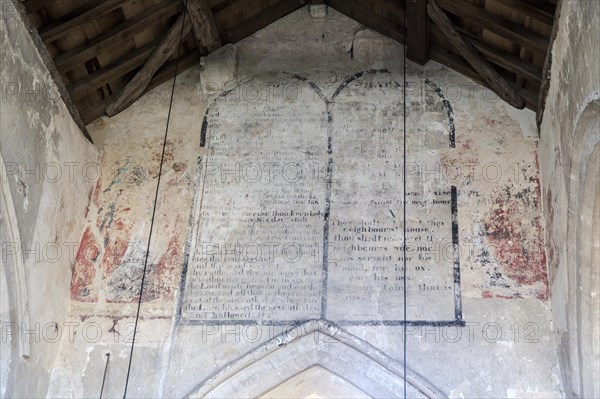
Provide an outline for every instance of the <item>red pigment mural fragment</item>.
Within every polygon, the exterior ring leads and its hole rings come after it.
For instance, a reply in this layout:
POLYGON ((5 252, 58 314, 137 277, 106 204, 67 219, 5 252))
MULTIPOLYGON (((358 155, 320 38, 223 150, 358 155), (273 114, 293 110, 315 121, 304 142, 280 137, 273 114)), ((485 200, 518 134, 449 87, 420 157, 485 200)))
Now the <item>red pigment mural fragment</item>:
POLYGON ((102 192, 102 188, 101 181, 99 178, 94 189, 93 196, 93 204, 97 207, 99 207, 100 201, 100 195, 102 192))
POLYGON ((82 237, 75 261, 75 265, 71 283, 71 299, 85 302, 93 302, 97 300, 97 295, 92 293, 91 289, 96 273, 96 262, 100 255, 100 247, 89 227, 85 231, 82 237))
POLYGON ((128 248, 130 244, 127 239, 119 236, 115 238, 108 237, 108 244, 105 248, 105 255, 103 256, 102 263, 103 278, 106 278, 111 275, 114 271, 122 262, 124 258, 128 248))
MULTIPOLYGON (((532 293, 540 300, 547 300, 548 282, 546 267, 546 259, 544 247, 544 237, 541 217, 527 218, 527 212, 537 207, 540 201, 528 197, 536 195, 536 191, 514 192, 513 188, 506 188, 498 194, 494 202, 494 208, 485 222, 485 229, 488 242, 494 254, 495 259, 503 274, 520 286, 532 286, 542 282, 543 288, 532 293)), ((520 287, 515 287, 518 292, 520 287)))
MULTIPOLYGON (((178 283, 178 273, 176 272, 183 262, 183 243, 179 234, 173 234, 167 246, 166 250, 159 260, 151 267, 148 276, 148 283, 146 288, 142 297, 143 301, 148 301, 156 299, 172 299, 178 283)), ((175 231, 178 231, 179 227, 178 219, 177 217, 175 231)))

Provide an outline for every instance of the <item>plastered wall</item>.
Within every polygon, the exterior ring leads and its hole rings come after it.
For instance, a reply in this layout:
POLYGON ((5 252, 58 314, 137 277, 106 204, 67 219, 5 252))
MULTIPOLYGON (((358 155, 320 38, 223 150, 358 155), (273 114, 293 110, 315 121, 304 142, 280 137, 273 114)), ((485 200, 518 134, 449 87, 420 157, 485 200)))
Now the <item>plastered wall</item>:
POLYGON ((600 74, 597 67, 597 60, 600 55, 598 44, 600 33, 597 21, 600 16, 600 5, 594 1, 563 1, 557 36, 552 49, 551 83, 541 128, 540 153, 540 164, 545 213, 547 221, 547 248, 553 312, 567 394, 583 397, 596 397, 600 392, 597 381, 600 371, 598 356, 598 272, 599 238, 597 232, 599 215, 594 210, 600 200, 598 192, 598 143, 600 139, 600 74))
MULTIPOLYGON (((263 163, 258 154, 292 162, 301 150, 304 158, 327 156, 327 140, 318 145, 329 129, 332 136, 332 154, 344 153, 344 166, 364 157, 364 162, 342 175, 354 183, 357 201, 370 196, 390 208, 375 217, 392 224, 401 211, 400 196, 389 192, 399 171, 389 164, 375 177, 369 160, 397 160, 397 143, 388 136, 402 131, 402 88, 392 82, 403 82, 402 47, 332 10, 326 20, 312 18, 305 7, 235 46, 228 46, 177 78, 137 339, 129 383, 128 397, 251 396, 300 392, 312 381, 320 381, 325 395, 336 382, 353 394, 361 392, 378 397, 397 397, 402 390, 403 326, 390 320, 401 316, 401 306, 359 306, 362 295, 349 296, 347 309, 338 296, 331 314, 337 321, 317 320, 301 322, 293 317, 294 311, 282 312, 276 297, 259 305, 279 310, 283 323, 251 323, 209 323, 204 316, 180 312, 182 305, 194 303, 202 294, 181 293, 186 283, 202 266, 189 258, 189 241, 212 230, 243 234, 241 209, 263 193, 287 193, 292 198, 315 182, 298 185, 291 191, 270 184, 249 186, 246 180, 215 175, 202 193, 202 158, 228 163, 223 154, 263 163), (211 198, 210 211, 229 210, 237 217, 219 218, 203 227, 193 212, 205 198, 211 198), (326 114, 329 98, 340 102, 330 121, 326 114), (391 323, 362 323, 358 317, 365 314, 391 323), (361 183, 384 182, 369 191, 361 183)), ((537 150, 537 142, 525 138, 535 136, 535 114, 512 109, 486 89, 432 61, 424 68, 407 64, 410 147, 413 169, 415 205, 436 198, 450 204, 450 188, 435 193, 439 184, 456 185, 458 214, 449 207, 423 207, 411 216, 414 224, 445 221, 448 230, 440 229, 440 241, 453 248, 451 225, 456 222, 460 239, 460 297, 453 272, 454 257, 427 260, 440 267, 449 267, 448 283, 434 273, 414 274, 441 281, 410 280, 415 294, 410 313, 428 323, 426 315, 443 317, 448 310, 455 319, 448 324, 419 323, 407 329, 411 395, 418 397, 436 391, 452 397, 560 397, 561 390, 549 302, 537 150), (443 174, 449 166, 464 173, 458 180, 443 174)), ((101 172, 90 199, 70 288, 69 320, 76 328, 63 340, 48 395, 64 397, 98 396, 107 359, 110 354, 104 394, 112 398, 123 395, 138 296, 165 129, 171 85, 167 83, 149 93, 120 115, 95 121, 89 128, 102 149, 101 172)), ((362 215, 351 207, 342 212, 333 206, 332 215, 360 224, 362 215)), ((352 272, 377 289, 382 280, 362 270, 352 272)), ((320 302, 322 293, 308 284, 303 302, 320 302)), ((235 307, 236 299, 215 293, 219 301, 235 307)), ((314 194, 319 196, 323 186, 314 185, 314 194)), ((322 230, 316 231, 317 243, 322 243, 322 230)), ((376 270, 393 273, 393 266, 376 270)), ((318 206, 318 199, 305 205, 318 206)), ((339 193, 344 187, 331 185, 339 193)))
POLYGON ((0 174, 2 193, 2 263, 1 278, 2 338, 0 361, 0 397, 42 397, 46 396, 59 348, 70 299, 68 295, 76 251, 80 242, 88 199, 98 174, 98 150, 87 141, 71 118, 23 23, 11 2, 3 2, 1 11, 0 44, 1 53, 0 152, 3 163, 0 174))
MULTIPOLYGON (((450 326, 423 325, 409 326, 407 347, 411 380, 409 392, 416 397, 436 392, 452 397, 597 397, 597 324, 589 323, 597 313, 598 252, 598 102, 600 83, 596 63, 599 7, 595 1, 564 1, 553 57, 551 84, 539 142, 524 138, 536 136, 534 113, 514 110, 477 84, 431 61, 425 68, 407 64, 409 125, 416 164, 426 167, 412 177, 425 181, 423 192, 435 191, 436 177, 457 187, 462 323, 450 326), (463 179, 450 179, 436 163, 463 167, 463 179), (455 148, 446 147, 453 125, 455 148)), ((347 135, 381 130, 400 111, 389 98, 400 99, 391 81, 402 81, 402 47, 331 10, 326 19, 313 18, 306 7, 234 46, 228 46, 178 77, 167 144, 128 397, 325 394, 333 392, 393 397, 401 387, 402 327, 397 325, 341 325, 324 320, 276 325, 203 323, 202 317, 180 318, 187 270, 186 248, 194 231, 192 212, 202 198, 220 199, 225 210, 232 202, 217 185, 205 196, 198 192, 199 160, 219 156, 217 142, 239 155, 252 146, 262 152, 270 139, 260 132, 282 133, 281 153, 297 134, 327 130, 327 118, 315 125, 324 104, 315 101, 313 81, 329 99, 343 86, 339 100, 347 106, 347 135), (287 87, 283 72, 307 78, 300 88, 310 94, 308 106, 278 87, 287 87), (356 73, 387 70, 385 75, 349 81, 356 73), (213 114, 206 111, 228 89, 234 89, 213 114), (209 115, 208 146, 201 146, 205 115, 209 115), (253 136, 232 140, 232 132, 252 132, 253 136), (323 391, 308 392, 317 382, 323 391)), ((89 127, 102 153, 87 143, 71 119, 16 13, 2 9, 2 87, 0 151, 4 164, 2 194, 9 192, 12 203, 2 207, 2 343, 0 395, 28 397, 98 397, 109 353, 105 397, 122 397, 161 154, 171 87, 168 83, 152 91, 119 116, 98 120, 89 127), (25 298, 28 322, 16 311, 16 297, 25 298), (20 260, 22 296, 13 293, 20 260), (18 344, 26 328, 26 348, 18 344)), ((417 310, 445 304, 444 295, 418 295, 417 310)), ((444 220, 452 214, 425 212, 414 219, 444 220)), ((229 185, 233 193, 247 192, 247 187, 234 179, 229 185)), ((402 309, 364 310, 381 318, 402 309)), ((343 303, 336 317, 345 321, 343 303)), ((357 168, 355 177, 369 168, 357 168)))

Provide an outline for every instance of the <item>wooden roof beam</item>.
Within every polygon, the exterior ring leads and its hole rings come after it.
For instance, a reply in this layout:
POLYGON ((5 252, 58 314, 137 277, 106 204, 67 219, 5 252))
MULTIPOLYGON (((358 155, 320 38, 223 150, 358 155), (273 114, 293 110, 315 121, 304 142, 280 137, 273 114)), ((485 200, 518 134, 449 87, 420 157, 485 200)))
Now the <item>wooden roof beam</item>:
POLYGON ((546 9, 542 9, 537 7, 533 4, 522 0, 495 0, 523 14, 547 25, 552 26, 554 19, 554 14, 550 12, 546 9))
POLYGON ((198 48, 201 54, 205 55, 212 52, 221 47, 221 42, 216 24, 211 10, 208 4, 207 0, 187 0, 186 5, 189 16, 190 17, 194 34, 198 48))
POLYGON ((430 44, 430 28, 429 17, 427 11, 427 0, 407 0, 406 15, 406 34, 407 58, 423 66, 429 60, 430 44))
POLYGON ((78 99, 92 92, 118 78, 134 70, 143 64, 150 56, 152 52, 158 45, 158 41, 153 41, 116 60, 116 61, 88 75, 83 78, 72 83, 67 87, 73 98, 78 99))
MULTIPOLYGON (((457 29, 481 54, 485 58, 492 63, 506 70, 514 73, 530 80, 540 83, 542 76, 542 69, 534 65, 523 60, 519 57, 509 52, 492 47, 477 38, 472 34, 462 29, 457 29)), ((442 38, 446 37, 437 26, 433 25, 431 26, 433 41, 441 44, 442 38)))
POLYGON ((542 72, 541 68, 539 68, 523 60, 519 57, 508 52, 494 48, 479 40, 474 38, 468 38, 469 42, 489 61, 498 66, 532 81, 541 82, 542 72))
MULTIPOLYGON (((159 69, 146 88, 144 92, 145 93, 174 77, 176 69, 178 74, 198 64, 200 57, 200 52, 196 49, 181 56, 177 59, 169 62, 159 69)), ((107 106, 117 98, 118 93, 107 97, 100 101, 81 110, 81 114, 82 118, 85 123, 89 123, 100 117, 105 115, 107 106)))
POLYGON ((167 34, 138 73, 132 79, 119 94, 116 100, 107 107, 106 114, 112 116, 124 110, 136 101, 144 92, 153 77, 159 68, 163 65, 179 46, 182 38, 186 36, 191 30, 191 23, 189 18, 187 18, 187 13, 183 13, 169 30, 167 34))
POLYGON ((235 43, 247 37, 305 5, 309 0, 281 0, 276 3, 262 10, 245 20, 241 21, 226 31, 221 33, 221 39, 223 43, 235 43))
POLYGON ((542 35, 536 33, 517 24, 512 23, 501 18, 490 14, 480 7, 464 0, 436 0, 440 8, 457 16, 473 22, 483 28, 501 36, 509 40, 538 54, 545 55, 548 47, 548 39, 542 35))
POLYGON ((448 17, 444 12, 437 4, 435 0, 429 0, 427 6, 429 16, 446 36, 458 52, 469 64, 500 97, 516 108, 521 109, 525 107, 526 103, 525 99, 503 78, 499 75, 487 61, 482 58, 474 47, 456 30, 448 17))
MULTIPOLYGON (((470 78, 474 81, 491 90, 493 90, 485 80, 461 57, 450 52, 444 48, 434 44, 432 44, 431 51, 431 59, 452 69, 470 78)), ((527 107, 535 112, 537 105, 534 95, 522 88, 514 88, 525 98, 527 107)))
POLYGON ((39 32, 42 39, 45 43, 50 43, 62 37, 74 29, 86 23, 91 22, 121 6, 129 0, 95 0, 80 7, 42 27, 39 32))
POLYGON ((98 54, 116 45, 120 44, 134 35, 144 30, 162 18, 167 18, 182 10, 182 5, 180 1, 173 2, 162 2, 153 6, 142 13, 120 24, 98 36, 56 57, 54 61, 58 69, 63 73, 72 69, 80 64, 93 58, 98 54))

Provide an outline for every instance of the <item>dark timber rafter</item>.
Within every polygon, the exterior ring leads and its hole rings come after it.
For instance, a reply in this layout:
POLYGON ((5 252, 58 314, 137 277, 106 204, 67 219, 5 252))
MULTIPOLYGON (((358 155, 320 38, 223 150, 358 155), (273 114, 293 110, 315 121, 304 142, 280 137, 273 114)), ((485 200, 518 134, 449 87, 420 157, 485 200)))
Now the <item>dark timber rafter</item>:
POLYGON ((139 48, 105 67, 91 73, 83 78, 72 83, 68 87, 68 89, 74 99, 78 99, 92 92, 105 85, 109 82, 122 76, 134 70, 144 64, 150 56, 153 51, 159 44, 156 40, 139 48))
MULTIPOLYGON (((339 12, 355 20, 369 28, 393 39, 401 43, 405 43, 405 29, 401 24, 403 20, 395 21, 376 13, 355 0, 326 0, 326 3, 339 12)), ((405 11, 398 5, 397 7, 400 15, 405 11)))
POLYGON ((39 33, 42 39, 46 42, 52 42, 62 37, 83 24, 93 21, 111 11, 123 5, 127 0, 95 0, 80 7, 68 14, 56 20, 40 29, 39 33))
MULTIPOLYGON (((223 33, 223 41, 219 36, 214 18, 206 0, 187 0, 186 4, 189 18, 185 18, 184 37, 193 28, 198 48, 201 55, 205 55, 221 47, 222 42, 236 42, 303 6, 307 0, 283 0, 261 11, 244 22, 243 26, 235 26, 230 30, 223 33)), ((163 41, 146 62, 142 68, 127 85, 114 101, 106 109, 106 115, 112 116, 124 110, 136 101, 145 91, 152 79, 154 74, 166 61, 173 54, 180 37, 182 20, 181 16, 176 23, 170 30, 163 41)))
POLYGON ((136 101, 144 92, 156 72, 168 59, 175 51, 180 44, 181 37, 187 35, 191 29, 191 23, 186 13, 182 13, 162 41, 154 51, 142 68, 126 86, 115 101, 107 107, 106 112, 108 116, 112 116, 122 111, 136 101))
POLYGON ((525 107, 526 103, 525 99, 505 80, 500 76, 486 60, 482 58, 472 44, 465 39, 456 29, 450 20, 443 11, 437 4, 435 0, 429 0, 427 5, 428 13, 430 17, 445 35, 459 53, 483 79, 500 97, 516 108, 521 109, 525 107))
POLYGON ((54 61, 59 71, 66 72, 74 68, 79 64, 93 58, 100 52, 120 44, 127 39, 147 28, 149 24, 155 23, 162 18, 177 14, 182 8, 181 4, 177 2, 170 3, 166 2, 161 2, 148 9, 141 14, 111 29, 87 42, 68 51, 56 57, 54 61))
POLYGON ((430 32, 431 32, 427 10, 427 0, 407 0, 407 6, 406 10, 407 18, 407 30, 406 35, 407 57, 414 62, 423 65, 429 60, 430 44, 430 32))
POLYGON ((223 43, 235 43, 253 34, 263 28, 307 4, 308 0, 280 0, 274 4, 265 8, 247 19, 235 25, 229 29, 221 33, 221 39, 223 43))
POLYGON ((541 55, 545 55, 548 48, 548 39, 527 29, 520 25, 505 20, 497 16, 490 14, 476 5, 464 0, 436 0, 440 8, 460 17, 471 20, 476 24, 484 27, 488 30, 508 39, 521 46, 541 55))
MULTIPOLYGON (((149 83, 144 92, 145 93, 154 88, 167 81, 175 76, 175 71, 184 71, 199 63, 200 57, 200 52, 196 49, 167 63, 159 69, 149 83)), ((106 114, 105 112, 108 105, 113 102, 118 96, 118 92, 103 99, 103 100, 81 110, 81 115, 84 122, 89 123, 106 114)))
POLYGON ((221 47, 221 42, 214 18, 206 0, 186 0, 187 10, 190 17, 194 33, 199 51, 204 55, 209 53, 221 47))
POLYGON ((226 43, 236 43, 303 6, 324 4, 357 21, 361 25, 407 45, 407 58, 423 66, 429 59, 440 62, 496 91, 503 99, 518 107, 523 104, 539 113, 543 109, 547 88, 546 73, 542 72, 549 47, 552 25, 558 11, 556 0, 496 0, 492 2, 465 0, 435 0, 440 12, 437 21, 432 22, 426 0, 157 0, 148 3, 131 0, 74 0, 70 2, 59 2, 55 0, 11 0, 21 4, 37 28, 51 66, 65 102, 81 127, 102 115, 120 112, 151 88, 173 77, 175 71, 172 54, 179 47, 181 51, 178 73, 196 64, 199 57, 211 53, 226 43), (181 44, 172 42, 176 28, 168 31, 185 7, 189 18, 189 33, 181 44), (439 23, 442 13, 446 17, 439 23))

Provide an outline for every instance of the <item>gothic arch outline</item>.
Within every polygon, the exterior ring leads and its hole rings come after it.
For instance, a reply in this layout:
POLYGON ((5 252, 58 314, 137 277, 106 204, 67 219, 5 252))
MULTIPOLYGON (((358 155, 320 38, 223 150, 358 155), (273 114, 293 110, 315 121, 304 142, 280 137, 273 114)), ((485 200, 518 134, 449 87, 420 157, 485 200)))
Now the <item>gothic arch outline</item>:
MULTIPOLYGON (((283 72, 283 75, 295 80, 307 83, 310 88, 314 91, 327 107, 328 112, 331 112, 330 107, 334 99, 354 81, 369 75, 384 74, 392 73, 387 69, 368 69, 354 74, 347 77, 338 85, 330 99, 317 84, 306 76, 297 73, 283 72)), ((254 76, 238 83, 234 86, 216 95, 210 102, 204 113, 203 120, 200 132, 200 147, 203 148, 206 144, 206 138, 210 125, 209 118, 215 105, 237 89, 252 80, 254 76)), ((450 102, 446 97, 442 89, 434 82, 427 78, 422 82, 435 92, 440 99, 444 107, 448 121, 450 148, 455 148, 456 135, 454 117, 454 111, 450 102)), ((399 83, 395 82, 399 87, 399 83)))
MULTIPOLYGON (((198 384, 185 397, 192 398, 219 397, 236 393, 240 394, 239 389, 244 388, 243 397, 257 397, 280 385, 290 378, 312 366, 320 366, 343 378, 353 374, 368 375, 368 380, 351 382, 366 393, 395 392, 402 388, 404 365, 391 356, 362 339, 342 329, 333 323, 323 320, 311 320, 288 330, 241 356, 198 384), (293 361, 284 362, 287 375, 276 372, 276 356, 289 360, 293 356, 293 361), (342 361, 330 355, 341 355, 346 361, 342 361), (274 373, 264 373, 270 367, 274 373), (374 388, 373 383, 382 385, 374 388), (385 372, 373 372, 377 369, 385 372), (360 363, 355 359, 362 359, 360 363)), ((425 398, 443 398, 448 397, 425 379, 410 369, 406 369, 407 388, 425 398)))

